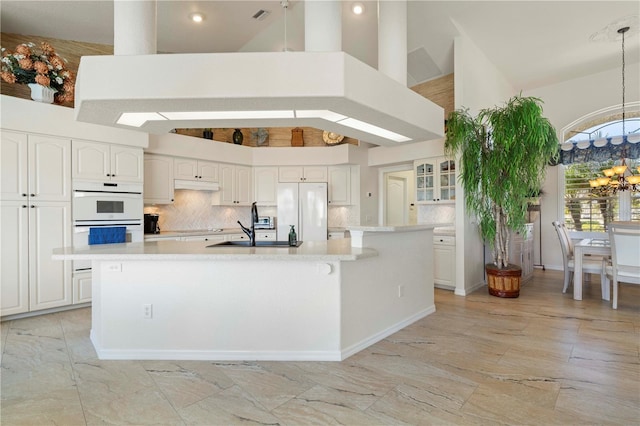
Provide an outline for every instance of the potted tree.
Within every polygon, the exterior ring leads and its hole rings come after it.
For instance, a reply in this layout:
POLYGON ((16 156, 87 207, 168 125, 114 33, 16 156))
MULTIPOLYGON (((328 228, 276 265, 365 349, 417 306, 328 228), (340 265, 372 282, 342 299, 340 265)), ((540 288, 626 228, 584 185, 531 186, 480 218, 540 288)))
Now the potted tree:
POLYGON ((503 107, 495 107, 481 110, 475 118, 470 115, 467 109, 452 111, 447 122, 445 148, 448 155, 460 155, 460 178, 464 193, 466 206, 470 213, 477 216, 481 235, 484 241, 490 243, 494 262, 486 265, 489 294, 500 297, 519 297, 521 271, 520 267, 509 263, 509 246, 512 232, 524 232, 526 228, 527 208, 531 192, 539 189, 544 178, 546 164, 558 153, 558 142, 555 130, 548 120, 542 116, 542 101, 534 97, 514 96, 503 107))

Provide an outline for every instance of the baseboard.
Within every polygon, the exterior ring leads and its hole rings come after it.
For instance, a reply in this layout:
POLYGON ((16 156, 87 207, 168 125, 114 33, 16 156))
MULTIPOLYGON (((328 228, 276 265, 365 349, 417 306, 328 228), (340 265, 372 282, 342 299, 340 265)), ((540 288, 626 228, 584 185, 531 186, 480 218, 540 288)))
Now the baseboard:
POLYGON ((460 289, 456 288, 454 292, 455 295, 462 296, 466 296, 466 295, 470 294, 480 288, 486 286, 486 282, 479 282, 468 288, 464 289, 460 289))

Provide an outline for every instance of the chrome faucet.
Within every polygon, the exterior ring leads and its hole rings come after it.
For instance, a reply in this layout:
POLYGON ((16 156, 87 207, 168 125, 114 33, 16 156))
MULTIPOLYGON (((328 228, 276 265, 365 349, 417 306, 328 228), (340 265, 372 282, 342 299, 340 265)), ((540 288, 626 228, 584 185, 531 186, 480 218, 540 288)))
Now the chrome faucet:
POLYGON ((240 226, 244 233, 249 237, 250 241, 250 246, 255 246, 255 225, 258 221, 258 214, 256 202, 253 202, 251 208, 251 224, 250 228, 243 226, 239 219, 237 222, 240 226))

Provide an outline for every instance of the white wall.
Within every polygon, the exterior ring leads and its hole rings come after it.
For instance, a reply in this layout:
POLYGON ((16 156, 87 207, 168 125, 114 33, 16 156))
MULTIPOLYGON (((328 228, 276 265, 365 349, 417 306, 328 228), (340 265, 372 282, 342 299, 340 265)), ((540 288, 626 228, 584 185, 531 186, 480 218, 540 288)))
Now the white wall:
MULTIPOLYGON (((556 128, 560 140, 563 128, 581 117, 590 113, 621 104, 621 69, 617 66, 610 70, 548 86, 527 91, 522 95, 539 97, 543 100, 544 114, 556 128)), ((545 193, 542 199, 541 227, 542 247, 542 263, 548 269, 562 269, 561 251, 557 236, 551 224, 555 220, 563 220, 563 202, 559 189, 559 176, 562 166, 547 167, 547 174, 543 189, 545 193)), ((627 64, 625 72, 626 98, 627 103, 640 101, 640 64, 627 64)))

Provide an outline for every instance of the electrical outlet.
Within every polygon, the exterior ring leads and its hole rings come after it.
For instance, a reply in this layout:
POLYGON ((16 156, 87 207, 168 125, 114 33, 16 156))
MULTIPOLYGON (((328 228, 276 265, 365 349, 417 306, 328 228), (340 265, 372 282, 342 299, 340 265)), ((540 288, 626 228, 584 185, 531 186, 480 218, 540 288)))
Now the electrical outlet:
POLYGON ((398 297, 401 298, 404 296, 404 287, 403 285, 399 285, 398 288, 398 297))
POLYGON ((143 318, 146 319, 152 319, 152 312, 153 314, 152 304, 143 304, 143 318))

